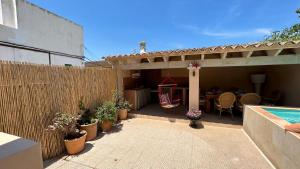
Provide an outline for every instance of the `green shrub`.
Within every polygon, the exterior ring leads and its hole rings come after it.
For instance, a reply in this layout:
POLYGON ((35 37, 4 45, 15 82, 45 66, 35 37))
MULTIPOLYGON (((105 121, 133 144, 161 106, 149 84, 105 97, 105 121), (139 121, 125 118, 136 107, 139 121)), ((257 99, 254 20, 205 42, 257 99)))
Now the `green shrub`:
POLYGON ((118 110, 125 109, 127 109, 129 112, 131 109, 132 105, 126 100, 115 90, 113 93, 113 100, 118 110))
POLYGON ((86 108, 83 102, 83 98, 81 98, 79 102, 80 113, 78 114, 80 114, 80 118, 79 118, 78 122, 80 125, 84 125, 91 124, 96 122, 96 116, 95 112, 91 110, 86 108))
POLYGON ((116 106, 118 110, 124 109, 128 109, 126 110, 130 111, 132 106, 128 101, 124 100, 123 100, 119 102, 116 106))
POLYGON ((116 119, 117 108, 114 102, 108 101, 106 102, 104 102, 101 106, 97 108, 96 113, 96 115, 99 121, 101 122, 105 121, 109 121, 114 122, 116 119))
POLYGON ((65 139, 71 139, 80 137, 81 134, 77 128, 77 124, 78 116, 69 114, 70 113, 59 112, 55 114, 55 116, 52 121, 52 124, 48 126, 48 130, 58 130, 64 133, 65 137, 65 139))

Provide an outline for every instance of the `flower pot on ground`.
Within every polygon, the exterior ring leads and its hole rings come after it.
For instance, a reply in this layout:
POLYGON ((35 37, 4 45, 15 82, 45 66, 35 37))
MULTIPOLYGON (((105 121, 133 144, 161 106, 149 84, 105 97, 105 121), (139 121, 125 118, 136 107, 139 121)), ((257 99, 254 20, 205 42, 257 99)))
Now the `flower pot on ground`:
POLYGON ((186 116, 189 120, 190 118, 190 127, 195 128, 199 127, 198 126, 197 123, 201 118, 202 113, 201 112, 200 110, 194 110, 193 108, 187 112, 186 116))
POLYGON ((101 106, 97 108, 96 113, 97 118, 99 121, 101 125, 102 130, 106 132, 110 130, 111 129, 114 122, 115 122, 117 110, 115 103, 110 101, 106 101, 108 102, 104 102, 101 106))
POLYGON ((118 116, 120 120, 124 120, 127 119, 128 111, 127 109, 122 109, 118 110, 118 116))
POLYGON ((48 130, 58 130, 64 133, 64 141, 68 154, 76 154, 82 151, 85 147, 86 131, 79 131, 76 126, 77 126, 78 116, 72 115, 68 113, 59 112, 55 114, 55 116, 52 121, 52 125, 48 125, 48 130))
POLYGON ((94 112, 89 109, 85 108, 85 107, 82 100, 81 99, 79 104, 80 112, 80 117, 78 121, 78 122, 80 126, 80 130, 85 130, 87 133, 86 137, 86 141, 89 141, 95 139, 97 136, 97 129, 98 119, 97 121, 96 116, 95 112, 94 112))
POLYGON ((117 91, 115 91, 113 95, 113 98, 116 105, 116 107, 118 111, 118 118, 121 120, 123 120, 127 119, 128 111, 130 111, 132 105, 127 101, 120 95, 119 95, 117 91))
POLYGON ((80 134, 81 136, 76 137, 72 139, 73 138, 65 138, 64 141, 65 146, 68 153, 69 154, 71 155, 76 154, 80 152, 85 148, 85 144, 87 133, 87 132, 83 130, 83 131, 79 132, 82 134, 80 134))
POLYGON ((86 139, 86 141, 89 141, 95 139, 97 136, 97 128, 98 120, 96 119, 93 123, 89 124, 86 124, 80 125, 80 130, 83 130, 87 132, 86 139))
POLYGON ((114 122, 106 120, 101 122, 101 127, 104 132, 110 131, 112 127, 113 123, 114 122))

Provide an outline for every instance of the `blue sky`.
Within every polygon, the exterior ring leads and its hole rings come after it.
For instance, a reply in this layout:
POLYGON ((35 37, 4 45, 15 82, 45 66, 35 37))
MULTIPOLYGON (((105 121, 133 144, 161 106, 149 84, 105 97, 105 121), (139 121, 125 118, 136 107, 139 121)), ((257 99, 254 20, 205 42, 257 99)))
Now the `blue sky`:
POLYGON ((138 43, 143 40, 147 42, 147 50, 150 51, 187 48, 215 46, 218 45, 256 42, 261 40, 272 31, 281 29, 300 21, 295 13, 295 9, 300 8, 300 0, 80 0, 29 0, 29 1, 57 14, 78 23, 84 27, 84 32, 85 46, 90 50, 85 52, 85 55, 92 60, 97 60, 104 56, 110 55, 131 53, 138 50, 138 43))

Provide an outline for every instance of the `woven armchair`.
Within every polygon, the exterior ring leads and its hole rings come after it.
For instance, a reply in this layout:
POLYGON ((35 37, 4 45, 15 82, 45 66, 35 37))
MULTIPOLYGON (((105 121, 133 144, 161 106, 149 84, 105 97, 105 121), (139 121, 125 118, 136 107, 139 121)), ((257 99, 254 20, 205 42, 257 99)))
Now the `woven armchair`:
POLYGON ((215 103, 215 107, 219 110, 220 116, 221 117, 223 111, 228 110, 230 113, 233 119, 233 114, 232 109, 234 106, 234 104, 236 100, 236 96, 231 92, 224 92, 226 93, 222 93, 218 98, 215 103))
POLYGON ((244 111, 243 110, 244 105, 257 105, 261 102, 261 98, 258 94, 254 93, 248 93, 244 94, 240 99, 239 102, 238 107, 240 111, 244 111))

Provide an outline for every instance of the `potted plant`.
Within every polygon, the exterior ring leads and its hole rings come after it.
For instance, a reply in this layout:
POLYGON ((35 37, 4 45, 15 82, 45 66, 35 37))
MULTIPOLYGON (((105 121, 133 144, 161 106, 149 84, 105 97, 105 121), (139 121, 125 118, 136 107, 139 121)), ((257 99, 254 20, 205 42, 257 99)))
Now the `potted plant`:
POLYGON ((195 128, 197 128, 197 121, 201 119, 201 116, 202 114, 200 110, 196 110, 192 108, 190 108, 192 109, 188 111, 186 115, 187 118, 190 119, 190 127, 195 128))
POLYGON ((86 141, 93 140, 97 135, 97 127, 98 121, 96 117, 95 112, 94 112, 89 109, 88 109, 85 107, 83 102, 82 99, 81 99, 79 103, 80 113, 80 117, 78 121, 78 122, 80 126, 80 130, 85 130, 87 132, 86 141))
POLYGON ((77 128, 77 124, 78 116, 75 116, 67 113, 59 112, 57 113, 56 113, 54 118, 52 121, 52 125, 49 125, 48 128, 50 130, 58 130, 63 132, 64 134, 64 143, 67 150, 68 154, 73 155, 71 154, 76 154, 80 152, 84 149, 85 145, 86 133, 84 130, 80 131, 77 128))
POLYGON ((101 106, 97 108, 96 113, 96 115, 101 125, 102 130, 105 132, 109 131, 112 127, 113 123, 115 122, 117 110, 115 103, 110 101, 106 101, 108 102, 104 102, 101 106))
POLYGON ((120 101, 117 105, 118 112, 118 116, 120 120, 124 120, 127 119, 128 111, 130 111, 131 106, 128 101, 124 100, 120 101))
POLYGON ((118 94, 116 90, 113 95, 115 104, 116 104, 118 117, 120 120, 124 120, 127 119, 128 111, 130 111, 131 107, 131 104, 118 94))

